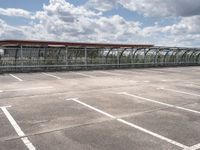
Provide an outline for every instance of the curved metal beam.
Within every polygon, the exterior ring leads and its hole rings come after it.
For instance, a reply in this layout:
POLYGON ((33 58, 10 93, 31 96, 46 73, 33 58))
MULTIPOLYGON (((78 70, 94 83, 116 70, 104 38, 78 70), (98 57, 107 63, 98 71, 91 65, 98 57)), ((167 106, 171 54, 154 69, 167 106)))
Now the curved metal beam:
POLYGON ((185 52, 185 54, 184 52, 181 58, 181 62, 184 63, 186 62, 184 58, 187 53, 190 52, 190 49, 186 49, 185 52))
POLYGON ((109 62, 107 60, 109 55, 112 50, 113 52, 113 48, 111 48, 108 52, 106 56, 106 64, 109 62))
POLYGON ((164 56, 163 61, 166 65, 166 59, 168 54, 173 51, 172 49, 168 48, 168 50, 164 56))
POLYGON ((147 54, 152 50, 156 49, 154 48, 149 48, 144 54, 144 63, 146 63, 147 54))
POLYGON ((120 53, 119 58, 119 64, 121 64, 121 57, 122 57, 124 52, 128 50, 130 50, 131 53, 131 50, 130 49, 124 48, 122 52, 120 53))
POLYGON ((160 59, 159 63, 161 64, 162 63, 162 65, 165 63, 164 56, 169 52, 165 48, 160 48, 160 52, 159 53, 158 56, 160 56, 161 59, 160 59), (162 55, 161 54, 162 54, 162 55), (161 56, 160 55, 161 55, 161 56))
POLYGON ((158 48, 157 50, 156 48, 154 59, 154 64, 158 64, 157 63, 158 59, 157 61, 158 57, 158 53, 160 52, 160 48, 158 48))
POLYGON ((200 59, 200 50, 199 53, 196 57, 196 63, 199 63, 198 59, 199 61, 200 59))
POLYGON ((189 62, 190 62, 193 63, 194 63, 194 59, 193 62, 192 61, 191 59, 197 51, 195 48, 189 57, 189 62))
POLYGON ((139 48, 135 50, 133 54, 133 59, 136 60, 136 64, 137 63, 136 54, 137 52, 144 49, 145 48, 139 48))

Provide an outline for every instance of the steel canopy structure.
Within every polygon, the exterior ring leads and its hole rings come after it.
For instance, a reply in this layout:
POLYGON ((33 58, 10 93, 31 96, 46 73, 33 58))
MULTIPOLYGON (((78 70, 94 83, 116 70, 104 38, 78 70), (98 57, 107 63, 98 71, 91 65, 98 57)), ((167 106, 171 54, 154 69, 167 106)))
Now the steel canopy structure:
POLYGON ((79 43, 65 42, 43 41, 14 40, 2 40, 0 43, 0 72, 23 71, 30 71, 71 70, 98 69, 124 68, 143 67, 171 66, 200 65, 200 49, 196 48, 167 47, 157 47, 153 45, 137 44, 117 44, 95 43, 79 43))

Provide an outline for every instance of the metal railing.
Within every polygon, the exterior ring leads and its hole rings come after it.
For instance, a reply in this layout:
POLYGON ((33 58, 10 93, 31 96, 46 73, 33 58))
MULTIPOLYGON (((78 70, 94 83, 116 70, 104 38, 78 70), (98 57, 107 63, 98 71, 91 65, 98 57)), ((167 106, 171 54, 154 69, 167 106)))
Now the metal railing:
POLYGON ((18 47, 2 47, 0 55, 0 72, 36 71, 65 70, 74 70, 97 69, 125 68, 142 67, 181 66, 192 65, 200 65, 200 49, 190 48, 179 48, 161 47, 139 48, 90 48, 82 48, 54 47, 56 48, 48 47, 44 48, 36 47, 20 46, 18 47))

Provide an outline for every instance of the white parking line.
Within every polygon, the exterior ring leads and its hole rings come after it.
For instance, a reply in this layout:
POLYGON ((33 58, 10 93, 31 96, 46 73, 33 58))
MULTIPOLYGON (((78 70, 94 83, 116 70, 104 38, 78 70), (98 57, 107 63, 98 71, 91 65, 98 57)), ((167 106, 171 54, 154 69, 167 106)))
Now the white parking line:
POLYGON ((91 78, 95 78, 95 76, 90 75, 78 72, 73 72, 79 75, 91 78))
POLYGON ((120 76, 122 75, 122 74, 110 72, 104 71, 97 71, 104 74, 112 75, 117 76, 115 75, 120 76))
POLYGON ((78 100, 78 98, 73 98, 69 99, 66 100, 72 100, 87 107, 96 111, 109 117, 113 119, 117 118, 105 112, 101 111, 101 110, 91 106, 85 103, 78 100))
POLYGON ((153 73, 158 73, 162 74, 165 73, 160 71, 154 70, 143 70, 141 71, 153 73))
POLYGON ((195 87, 200 88, 200 85, 197 85, 193 83, 189 83, 186 85, 193 87, 195 87))
POLYGON ((137 129, 153 136, 165 141, 167 141, 167 142, 175 145, 185 149, 188 149, 189 147, 185 145, 170 139, 158 134, 153 132, 141 127, 129 122, 122 119, 117 119, 117 121, 118 121, 125 124, 137 129))
POLYGON ((200 97, 200 95, 194 93, 190 93, 182 91, 172 89, 164 88, 158 88, 161 90, 165 90, 174 92, 188 95, 200 97))
POLYGON ((29 150, 36 150, 36 149, 33 145, 29 140, 27 137, 24 137, 25 135, 23 131, 21 129, 17 123, 8 111, 7 108, 8 107, 12 107, 10 106, 2 106, 4 107, 0 107, 3 112, 13 127, 18 135, 23 138, 21 138, 21 139, 25 145, 26 145, 29 150))
POLYGON ((0 90, 0 94, 2 92, 8 92, 21 91, 25 91, 34 90, 47 89, 51 89, 54 87, 48 86, 46 87, 36 87, 30 88, 18 89, 4 90, 0 90))
POLYGON ((160 81, 164 82, 168 82, 170 80, 168 80, 163 79, 163 80, 160 81))
POLYGON ((53 77, 57 79, 62 79, 60 77, 47 73, 41 73, 47 76, 53 77))
POLYGON ((24 81, 22 79, 12 74, 8 74, 13 77, 19 81, 22 82, 20 81, 24 81))
POLYGON ((119 122, 127 125, 143 132, 153 136, 162 140, 167 141, 167 142, 182 148, 186 149, 190 148, 188 146, 184 145, 173 140, 167 138, 163 136, 148 130, 134 124, 119 118, 119 119, 110 114, 107 113, 99 109, 85 103, 79 100, 77 99, 79 98, 68 98, 70 99, 65 99, 69 101, 70 100, 71 100, 85 106, 89 108, 106 116, 116 120, 116 121, 120 121, 119 122))
POLYGON ((190 147, 189 150, 196 150, 200 149, 200 143, 198 144, 197 144, 193 146, 190 147))
POLYGON ((143 97, 138 96, 136 95, 130 94, 126 92, 119 92, 121 93, 117 93, 119 94, 128 96, 133 97, 147 101, 154 103, 155 103, 166 106, 178 109, 190 112, 200 114, 200 112, 195 110, 190 109, 178 106, 166 103, 154 100, 143 97))
MULTIPOLYGON (((127 75, 127 73, 132 75, 136 74, 137 75, 141 75, 141 72, 135 72, 135 70, 131 71, 132 70, 117 70, 121 72, 120 73, 126 73, 127 75)), ((121 75, 122 75, 123 74, 121 74, 121 75)))

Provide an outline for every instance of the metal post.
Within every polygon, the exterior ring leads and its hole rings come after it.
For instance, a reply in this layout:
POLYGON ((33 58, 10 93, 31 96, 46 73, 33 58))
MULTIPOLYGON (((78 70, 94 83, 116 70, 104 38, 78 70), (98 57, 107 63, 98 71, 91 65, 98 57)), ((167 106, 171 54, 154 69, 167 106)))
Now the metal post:
POLYGON ((144 66, 146 62, 146 49, 144 47, 144 66))
POLYGON ((85 48, 84 50, 85 52, 85 56, 84 54, 85 60, 85 65, 87 69, 87 48, 85 48))
POLYGON ((104 49, 102 49, 104 48, 100 49, 102 57, 101 55, 101 64, 105 64, 104 55, 104 49))
POLYGON ((65 50, 65 64, 66 66, 65 68, 67 71, 68 67, 68 47, 66 47, 65 50))
POLYGON ((67 67, 68 64, 68 47, 66 47, 65 52, 65 61, 67 67))
POLYGON ((133 47, 131 50, 131 66, 133 63, 133 47))
POLYGON ((23 48, 21 44, 20 46, 20 54, 21 66, 23 66, 23 48))
POLYGON ((117 66, 120 67, 120 62, 119 58, 120 52, 121 51, 117 50, 117 66))

